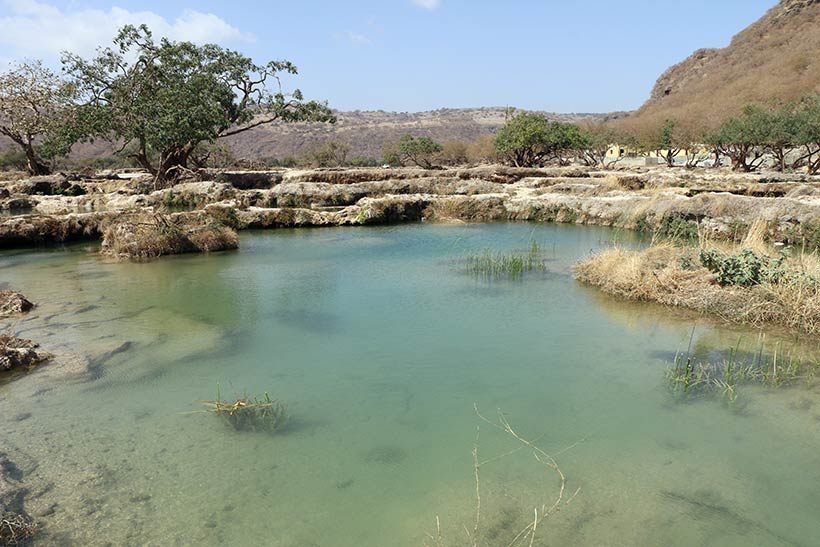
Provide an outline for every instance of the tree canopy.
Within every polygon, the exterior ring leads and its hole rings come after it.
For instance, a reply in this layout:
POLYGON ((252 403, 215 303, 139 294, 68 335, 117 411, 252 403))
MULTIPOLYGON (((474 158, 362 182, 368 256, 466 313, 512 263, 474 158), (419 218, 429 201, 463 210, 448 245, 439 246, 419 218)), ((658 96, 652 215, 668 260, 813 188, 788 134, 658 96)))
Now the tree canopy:
POLYGON ((189 157, 200 143, 208 143, 273 122, 334 122, 335 118, 325 103, 305 101, 299 89, 287 94, 281 89, 280 74, 297 74, 297 68, 290 61, 273 61, 260 66, 242 54, 211 44, 200 46, 190 42, 175 42, 164 38, 156 42, 147 26, 124 26, 114 40, 114 47, 100 50, 95 58, 87 59, 68 52, 63 55, 64 68, 79 93, 80 99, 77 121, 69 131, 77 138, 104 137, 121 143, 123 148, 132 147, 131 157, 161 180, 188 166, 189 157))
POLYGON ((586 139, 580 127, 572 123, 552 122, 542 114, 530 113, 524 113, 512 116, 496 135, 495 145, 497 154, 508 162, 519 167, 530 167, 540 165, 548 161, 557 160, 561 163, 566 163, 568 156, 573 155, 584 146, 586 139))
POLYGON ((399 153, 403 163, 405 161, 411 161, 418 166, 426 169, 430 169, 434 167, 434 159, 436 154, 440 153, 443 149, 442 145, 438 143, 426 136, 416 137, 409 135, 405 135, 399 140, 398 147, 399 153))
POLYGON ((34 175, 43 175, 51 172, 47 161, 50 157, 67 152, 72 143, 62 139, 62 131, 73 114, 74 88, 62 80, 52 71, 44 67, 40 61, 28 61, 16 65, 9 71, 0 75, 0 133, 11 139, 25 154, 28 171, 34 175))

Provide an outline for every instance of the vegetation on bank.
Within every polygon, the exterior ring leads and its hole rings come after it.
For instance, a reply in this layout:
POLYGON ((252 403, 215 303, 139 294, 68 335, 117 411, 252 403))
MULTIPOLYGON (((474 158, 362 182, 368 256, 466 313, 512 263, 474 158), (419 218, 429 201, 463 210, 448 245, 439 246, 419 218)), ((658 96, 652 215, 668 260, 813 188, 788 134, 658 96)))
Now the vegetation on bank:
POLYGON ((808 253, 796 248, 783 248, 779 250, 763 241, 764 230, 759 226, 753 228, 741 243, 715 243, 701 238, 695 246, 661 240, 642 250, 616 248, 605 250, 577 264, 574 272, 580 281, 594 285, 611 294, 633 300, 657 302, 669 306, 680 307, 715 316, 730 322, 757 325, 770 323, 784 326, 813 335, 820 334, 820 258, 814 253, 808 253))
POLYGON ((189 224, 172 215, 150 214, 138 214, 123 218, 116 219, 103 227, 102 253, 120 258, 147 259, 168 255, 196 252, 210 252, 234 249, 238 248, 238 237, 234 230, 211 219, 203 223, 189 224))

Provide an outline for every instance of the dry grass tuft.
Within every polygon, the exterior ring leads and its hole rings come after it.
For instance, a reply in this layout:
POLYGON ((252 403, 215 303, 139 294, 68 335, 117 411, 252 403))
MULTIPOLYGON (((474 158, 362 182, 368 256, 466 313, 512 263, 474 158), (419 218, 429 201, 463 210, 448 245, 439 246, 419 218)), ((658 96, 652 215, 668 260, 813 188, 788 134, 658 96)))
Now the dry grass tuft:
MULTIPOLYGON (((669 243, 657 243, 645 250, 635 251, 618 248, 603 251, 575 265, 575 275, 578 280, 598 287, 609 294, 633 300, 657 302, 669 306, 681 307, 716 316, 728 322, 752 324, 758 326, 768 323, 778 324, 810 334, 820 334, 820 287, 812 273, 820 271, 820 261, 815 254, 803 254, 785 259, 781 268, 789 274, 776 282, 767 281, 751 286, 722 286, 717 283, 715 274, 701 265, 697 248, 676 246, 669 243)), ((753 227, 746 241, 752 248, 765 246, 760 240, 761 227, 753 227)), ((750 247, 733 246, 734 253, 750 247)), ((729 249, 729 245, 721 245, 721 249, 729 249)), ((771 250, 767 248, 766 256, 771 256, 771 250)))
POLYGON ((27 517, 17 514, 0 514, 0 545, 11 547, 15 547, 29 544, 37 530, 37 525, 27 517))
POLYGON ((211 252, 238 248, 238 239, 235 231, 218 223, 211 221, 204 224, 186 224, 171 216, 154 214, 132 216, 108 225, 103 230, 102 253, 121 258, 146 259, 167 255, 197 252, 211 252))

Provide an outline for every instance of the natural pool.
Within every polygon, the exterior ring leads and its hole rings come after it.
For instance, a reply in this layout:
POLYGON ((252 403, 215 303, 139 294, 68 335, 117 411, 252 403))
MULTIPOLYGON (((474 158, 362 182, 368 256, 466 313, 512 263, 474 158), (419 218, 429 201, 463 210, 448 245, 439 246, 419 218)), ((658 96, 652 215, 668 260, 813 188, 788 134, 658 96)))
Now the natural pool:
MULTIPOLYGON (((540 524, 534 545, 814 545, 820 532, 820 394, 815 388, 743 389, 741 406, 731 410, 716 398, 677 403, 663 384, 664 370, 678 349, 687 346, 694 319, 662 308, 621 303, 573 281, 570 268, 577 259, 625 234, 599 228, 524 224, 489 224, 288 230, 243 234, 239 252, 170 258, 143 264, 107 262, 80 245, 66 250, 0 254, 0 279, 42 305, 31 316, 10 327, 54 351, 94 355, 89 368, 79 358, 59 366, 49 365, 0 389, 0 451, 12 455, 31 491, 26 507, 44 525, 37 545, 144 545, 399 546, 436 545, 436 516, 446 545, 465 545, 475 519, 474 447, 478 425, 481 461, 512 451, 520 445, 475 417, 474 402, 491 418, 502 408, 515 428, 555 454, 561 468, 570 494, 580 490, 572 502, 540 524), (217 383, 224 395, 268 392, 289 402, 289 427, 274 435, 235 432, 211 415, 183 414, 216 395, 217 383), (526 248, 538 240, 549 267, 517 281, 481 281, 464 273, 464 257, 490 248, 501 251, 526 248)), ((525 449, 481 467, 481 545, 506 545, 532 518, 534 507, 553 501, 559 482, 525 449)), ((695 345, 700 353, 727 350, 743 335, 752 347, 758 334, 698 322, 695 345)))

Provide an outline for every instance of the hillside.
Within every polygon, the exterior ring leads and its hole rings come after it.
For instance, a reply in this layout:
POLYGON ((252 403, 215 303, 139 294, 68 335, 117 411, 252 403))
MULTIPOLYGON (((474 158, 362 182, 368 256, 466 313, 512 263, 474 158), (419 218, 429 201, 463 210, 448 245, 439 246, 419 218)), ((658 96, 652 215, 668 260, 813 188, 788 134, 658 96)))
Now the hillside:
POLYGON ((728 47, 721 49, 701 49, 685 60, 666 71, 658 80, 648 101, 635 115, 639 118, 658 118, 695 119, 712 124, 724 115, 735 113, 748 103, 795 99, 805 95, 820 92, 820 0, 782 0, 762 18, 735 36, 728 47))
MULTIPOLYGON (((397 139, 406 134, 428 136, 440 142, 455 140, 471 141, 483 134, 494 133, 504 124, 506 108, 497 107, 485 108, 445 109, 415 113, 401 113, 378 111, 336 112, 338 120, 335 125, 323 124, 271 124, 225 140, 237 157, 252 159, 292 156, 298 156, 315 144, 330 140, 344 142, 351 146, 349 157, 361 156, 371 158, 380 158, 384 142, 397 139)), ((545 113, 552 119, 564 121, 577 121, 599 118, 597 114, 563 114, 545 113)))

